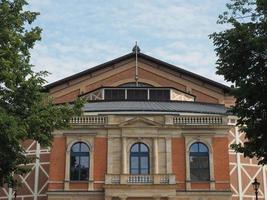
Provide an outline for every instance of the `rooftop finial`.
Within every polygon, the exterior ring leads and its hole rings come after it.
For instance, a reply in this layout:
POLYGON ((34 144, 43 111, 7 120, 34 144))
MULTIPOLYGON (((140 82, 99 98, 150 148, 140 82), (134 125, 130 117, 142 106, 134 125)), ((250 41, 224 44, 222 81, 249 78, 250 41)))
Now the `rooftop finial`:
POLYGON ((132 50, 133 53, 140 53, 140 49, 138 45, 137 46, 137 42, 136 41, 135 45, 132 50))

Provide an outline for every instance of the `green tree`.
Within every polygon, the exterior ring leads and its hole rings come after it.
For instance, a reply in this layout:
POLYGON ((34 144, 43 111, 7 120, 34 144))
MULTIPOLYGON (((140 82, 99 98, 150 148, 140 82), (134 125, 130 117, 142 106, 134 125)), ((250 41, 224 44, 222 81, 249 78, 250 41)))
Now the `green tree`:
POLYGON ((233 114, 239 116, 238 123, 245 134, 246 141, 242 144, 232 145, 233 148, 238 152, 244 153, 244 157, 255 157, 259 160, 259 164, 267 164, 267 0, 231 0, 230 3, 226 4, 227 8, 226 12, 219 16, 218 24, 223 24, 226 30, 216 33, 210 35, 215 46, 215 51, 218 57, 217 62, 217 74, 224 76, 225 80, 232 82, 234 86, 232 93, 236 99, 236 103, 232 110, 233 114))
POLYGON ((40 40, 41 29, 38 27, 31 27, 33 22, 39 13, 27 11, 25 11, 25 7, 28 3, 24 0, 1 0, 0 3, 0 185, 6 184, 13 184, 15 175, 26 173, 29 169, 25 165, 33 160, 25 156, 25 152, 20 144, 26 140, 34 140, 45 146, 50 145, 52 140, 52 133, 54 129, 62 129, 68 126, 69 119, 73 116, 80 113, 83 102, 78 99, 73 106, 65 105, 53 105, 52 101, 44 91, 43 86, 46 82, 44 78, 48 73, 44 71, 38 72, 33 72, 33 66, 30 62, 30 51, 34 46, 35 42, 40 40))

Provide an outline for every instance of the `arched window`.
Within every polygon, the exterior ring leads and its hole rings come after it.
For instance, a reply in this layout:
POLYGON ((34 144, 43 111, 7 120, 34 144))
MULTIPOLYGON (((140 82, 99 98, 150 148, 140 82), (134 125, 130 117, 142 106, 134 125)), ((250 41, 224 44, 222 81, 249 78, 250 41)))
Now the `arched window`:
POLYGON ((209 157, 209 151, 206 145, 200 142, 196 142, 191 145, 190 150, 189 161, 190 159, 190 176, 191 180, 196 181, 209 181, 210 179, 209 157))
POLYGON ((75 180, 79 181, 88 180, 89 178, 89 154, 89 148, 86 143, 81 142, 77 142, 71 147, 70 160, 70 180, 75 180))
POLYGON ((130 173, 133 174, 149 174, 149 149, 145 144, 141 143, 136 143, 134 144, 133 144, 130 150, 130 173))
POLYGON ((127 82, 129 83, 125 83, 118 86, 119 87, 155 87, 151 85, 146 83, 140 82, 138 82, 138 86, 136 86, 136 82, 127 82))

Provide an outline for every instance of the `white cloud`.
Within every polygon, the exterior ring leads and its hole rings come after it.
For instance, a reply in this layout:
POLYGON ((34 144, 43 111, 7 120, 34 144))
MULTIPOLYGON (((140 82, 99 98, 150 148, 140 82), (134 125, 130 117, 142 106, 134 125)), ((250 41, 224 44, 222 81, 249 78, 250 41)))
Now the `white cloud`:
POLYGON ((197 1, 193 0, 169 1, 95 1, 77 0, 69 1, 59 0, 55 1, 49 0, 30 0, 30 8, 41 12, 41 15, 36 23, 44 29, 42 42, 33 51, 32 60, 37 69, 45 69, 53 73, 48 80, 51 82, 109 60, 130 52, 133 45, 136 40, 140 43, 141 51, 158 58, 197 73, 217 81, 222 82, 222 78, 215 75, 215 56, 213 50, 212 43, 208 38, 208 34, 220 29, 215 23, 220 11, 216 12, 214 10, 223 9, 224 0, 207 0, 197 1))

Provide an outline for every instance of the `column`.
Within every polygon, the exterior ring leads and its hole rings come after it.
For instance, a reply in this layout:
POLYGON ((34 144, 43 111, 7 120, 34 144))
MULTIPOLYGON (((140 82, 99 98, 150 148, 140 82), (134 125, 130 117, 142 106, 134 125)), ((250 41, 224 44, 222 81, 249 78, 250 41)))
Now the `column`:
POLYGON ((69 190, 70 173, 70 149, 68 148, 65 155, 66 156, 65 159, 66 157, 65 168, 65 173, 64 186, 64 190, 69 190))
POLYGON ((112 142, 112 138, 110 137, 108 137, 108 153, 107 160, 108 158, 107 163, 107 174, 112 174, 113 170, 112 171, 113 165, 113 157, 112 153, 113 155, 112 148, 113 150, 112 144, 113 146, 112 142))
POLYGON ((154 174, 158 174, 159 173, 158 158, 158 138, 154 138, 153 141, 153 151, 154 165, 154 174))
POLYGON ((171 138, 166 138, 166 173, 168 174, 172 174, 172 149, 171 151, 172 147, 171 142, 171 138))
POLYGON ((122 137, 122 174, 127 174, 127 148, 126 137, 122 137))

